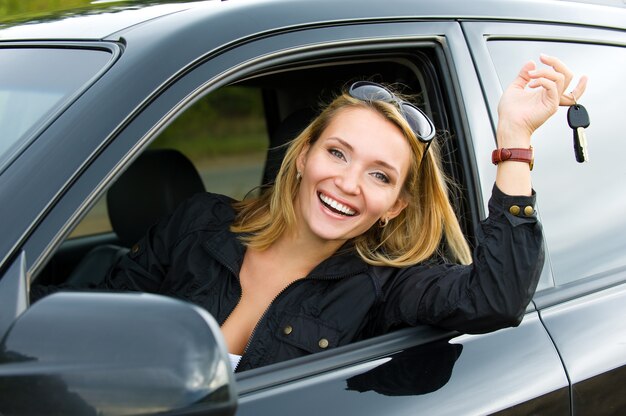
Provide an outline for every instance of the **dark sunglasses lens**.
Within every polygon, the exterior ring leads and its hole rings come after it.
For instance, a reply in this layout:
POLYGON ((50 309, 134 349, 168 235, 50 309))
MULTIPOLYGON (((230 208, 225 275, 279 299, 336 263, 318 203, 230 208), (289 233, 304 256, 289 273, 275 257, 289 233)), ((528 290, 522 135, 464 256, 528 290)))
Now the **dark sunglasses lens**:
POLYGON ((406 119, 410 126, 421 141, 429 141, 434 136, 434 127, 431 121, 417 108, 407 103, 403 103, 402 106, 406 119))
POLYGON ((430 120, 421 110, 409 103, 399 100, 387 89, 380 85, 366 81, 361 81, 353 84, 350 88, 349 93, 352 97, 365 101, 377 101, 394 102, 401 105, 404 116, 412 129, 420 141, 427 142, 431 140, 435 133, 434 126, 430 120))
POLYGON ((382 87, 377 85, 366 83, 354 83, 350 90, 350 95, 358 99, 366 101, 387 101, 385 102, 393 101, 393 97, 391 93, 382 87))

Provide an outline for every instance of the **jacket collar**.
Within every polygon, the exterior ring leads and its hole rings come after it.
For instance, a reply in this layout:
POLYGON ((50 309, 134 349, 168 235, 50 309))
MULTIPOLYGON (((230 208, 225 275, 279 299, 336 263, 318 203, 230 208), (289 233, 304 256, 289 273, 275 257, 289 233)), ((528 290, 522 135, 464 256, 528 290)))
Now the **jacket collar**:
MULTIPOLYGON (((306 278, 317 279, 338 279, 361 273, 366 271, 369 265, 360 258, 350 241, 341 247, 337 252, 316 266, 309 274, 306 278)), ((203 244, 203 248, 218 261, 238 276, 239 274, 246 248, 239 238, 239 234, 234 233, 226 228, 216 232, 208 239, 203 244)))

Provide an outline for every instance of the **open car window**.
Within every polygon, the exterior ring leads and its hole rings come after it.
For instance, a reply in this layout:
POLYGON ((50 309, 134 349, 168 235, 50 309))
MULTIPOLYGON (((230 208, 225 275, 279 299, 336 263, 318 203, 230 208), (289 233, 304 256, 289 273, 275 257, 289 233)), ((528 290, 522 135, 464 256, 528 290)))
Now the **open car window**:
MULTIPOLYGON (((273 181, 280 165, 286 144, 298 134, 316 116, 321 104, 328 103, 334 95, 356 80, 367 80, 392 85, 423 109, 434 121, 445 159, 443 164, 449 176, 459 183, 464 182, 462 144, 449 113, 452 104, 442 97, 447 97, 435 45, 427 42, 423 48, 386 53, 349 55, 332 59, 317 59, 260 71, 209 93, 198 99, 175 118, 127 168, 78 226, 38 277, 37 283, 57 284, 67 282, 89 285, 102 278, 120 255, 125 255, 152 223, 167 214, 158 211, 159 201, 150 199, 156 194, 158 200, 173 196, 179 203, 194 193, 207 191, 241 199, 273 181), (90 228, 91 224, 107 224, 104 229, 90 228)), ((453 189, 452 199, 468 238, 472 241, 472 218, 464 191, 467 187, 453 189)))
MULTIPOLYGON (((236 199, 242 199, 261 183, 268 144, 261 89, 232 86, 223 88, 201 99, 177 118, 150 146, 150 150, 163 149, 177 150, 190 160, 198 172, 206 190, 226 195, 236 199)), ((69 239, 113 232, 106 195, 103 195, 73 231, 69 239)))

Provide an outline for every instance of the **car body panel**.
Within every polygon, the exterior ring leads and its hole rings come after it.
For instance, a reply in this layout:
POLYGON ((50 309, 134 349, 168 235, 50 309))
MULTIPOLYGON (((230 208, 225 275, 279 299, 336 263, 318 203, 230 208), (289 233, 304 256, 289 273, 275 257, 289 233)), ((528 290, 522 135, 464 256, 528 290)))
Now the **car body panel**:
POLYGON ((25 25, 0 28, 0 39, 101 39, 130 27, 171 14, 187 11, 204 19, 207 14, 224 14, 218 18, 228 20, 235 19, 239 21, 238 29, 247 30, 262 25, 268 30, 284 27, 317 24, 324 22, 391 19, 479 19, 524 20, 541 22, 564 21, 584 25, 621 28, 624 24, 619 13, 609 13, 615 9, 579 4, 575 10, 557 1, 545 2, 539 7, 528 7, 527 2, 516 0, 504 2, 495 0, 478 0, 470 3, 451 0, 441 0, 434 2, 409 2, 398 0, 370 4, 366 7, 358 7, 358 2, 334 2, 330 0, 309 1, 279 0, 262 1, 248 0, 231 0, 227 2, 212 1, 165 4, 155 4, 111 5, 109 9, 85 10, 84 14, 68 14, 25 25))
POLYGON ((620 390, 607 388, 609 386, 624 386, 626 382, 626 318, 626 284, 616 286, 541 310, 541 315, 547 329, 559 351, 572 385, 573 406, 578 414, 610 415, 617 414, 626 407, 626 398, 620 390))
POLYGON ((273 414, 288 414, 297 407, 299 415, 338 414, 380 414, 411 415, 416 413, 434 415, 477 414, 489 414, 501 411, 513 404, 525 409, 532 409, 539 414, 564 415, 569 413, 568 382, 552 343, 546 334, 536 314, 528 314, 519 328, 502 330, 486 335, 465 335, 410 348, 356 365, 295 380, 267 391, 262 389, 244 394, 239 401, 238 415, 273 414), (502 345, 503 354, 493 355, 493 345, 502 345), (489 391, 491 400, 484 400, 484 394, 489 391))
MULTIPOLYGON (((599 185, 594 179, 603 167, 612 176, 620 173, 606 160, 604 165, 586 169, 586 178, 571 180, 577 185, 569 191, 581 207, 589 207, 583 212, 593 212, 594 216, 579 219, 585 224, 570 224, 568 228, 584 238, 557 245, 555 241, 561 231, 553 219, 561 216, 571 221, 564 213, 567 203, 551 211, 546 223, 547 259, 544 269, 544 276, 551 284, 541 287, 534 299, 543 321, 561 357, 571 383, 572 406, 574 414, 619 414, 626 406, 622 393, 609 387, 624 385, 626 374, 626 327, 623 319, 626 314, 626 303, 624 297, 624 267, 619 265, 623 255, 623 240, 615 232, 619 223, 611 214, 597 215, 605 207, 623 207, 623 199, 619 193, 610 196, 615 199, 609 204, 591 196, 593 189, 599 185), (573 272, 587 277, 568 284, 573 272), (553 262, 559 260, 558 268, 553 262)), ((558 50, 557 41, 564 55, 566 49, 571 58, 576 44, 616 47, 626 47, 626 36, 620 31, 551 25, 545 26, 523 23, 463 22, 463 28, 468 37, 470 46, 481 73, 481 79, 492 119, 497 121, 497 103, 503 87, 513 74, 497 74, 492 65, 503 65, 487 49, 487 42, 495 40, 546 42, 545 51, 558 50)), ((538 133, 537 151, 544 153, 561 145, 561 139, 553 131, 538 133)), ((544 178, 554 175, 553 170, 540 168, 533 180, 539 191, 550 184, 544 178)), ((585 99, 590 108, 598 108, 604 98, 591 84, 588 92, 591 96, 585 99)), ((604 113, 599 116, 596 111, 595 122, 610 130, 610 122, 604 113)), ((577 174, 585 176, 584 166, 577 167, 577 174)), ((562 164, 564 176, 573 168, 562 164)), ((598 65, 596 60, 588 62, 589 67, 598 65)), ((543 210, 539 202, 538 211, 540 218, 543 210)), ((493 179, 487 178, 482 183, 488 183, 493 179)), ((564 123, 560 117, 557 123, 564 123)))

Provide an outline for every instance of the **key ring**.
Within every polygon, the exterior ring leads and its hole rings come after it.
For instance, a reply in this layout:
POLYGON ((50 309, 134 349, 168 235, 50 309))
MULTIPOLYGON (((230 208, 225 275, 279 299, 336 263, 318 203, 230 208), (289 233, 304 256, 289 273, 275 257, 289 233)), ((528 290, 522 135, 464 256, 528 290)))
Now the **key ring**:
POLYGON ((577 102, 576 98, 573 91, 571 91, 570 94, 574 102, 574 105, 578 105, 577 102))

